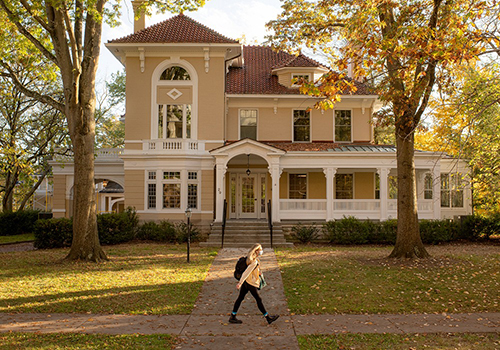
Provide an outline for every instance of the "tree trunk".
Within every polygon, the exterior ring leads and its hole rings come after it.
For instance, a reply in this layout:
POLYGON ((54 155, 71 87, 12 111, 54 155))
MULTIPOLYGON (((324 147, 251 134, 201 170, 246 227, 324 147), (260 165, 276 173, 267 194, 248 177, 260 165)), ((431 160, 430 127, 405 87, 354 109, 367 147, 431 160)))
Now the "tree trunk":
MULTIPOLYGON (((71 249, 66 259, 69 260, 77 260, 96 261, 107 260, 107 257, 100 245, 97 228, 96 205, 96 201, 94 181, 94 122, 92 119, 77 127, 78 131, 73 137, 74 163, 74 202, 73 225, 73 239, 71 249)), ((80 120, 84 119, 89 116, 83 114, 80 120)))
POLYGON ((397 151, 398 189, 398 196, 397 215, 398 219, 397 226, 397 237, 395 246, 389 257, 392 258, 425 258, 429 256, 422 242, 419 230, 415 174, 414 157, 414 133, 396 133, 397 151))
POLYGON ((15 187, 18 179, 17 171, 17 167, 13 167, 15 168, 7 171, 5 179, 5 188, 4 195, 2 199, 2 212, 7 213, 13 212, 13 199, 15 187))

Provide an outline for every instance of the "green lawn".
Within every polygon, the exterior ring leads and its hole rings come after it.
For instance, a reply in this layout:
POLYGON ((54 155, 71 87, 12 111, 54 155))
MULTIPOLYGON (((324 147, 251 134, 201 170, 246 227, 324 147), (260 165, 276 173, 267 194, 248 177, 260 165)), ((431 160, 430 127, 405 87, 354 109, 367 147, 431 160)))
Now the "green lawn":
POLYGON ((70 334, 66 333, 58 334, 13 333, 15 334, 0 334, 0 350, 19 350, 23 349, 36 350, 102 350, 143 349, 153 350, 174 349, 175 347, 176 338, 170 335, 106 335, 70 334))
POLYGON ((410 349, 417 350, 423 349, 430 350, 441 350, 445 349, 464 350, 495 350, 500 348, 500 338, 499 334, 413 334, 409 335, 393 334, 341 334, 337 335, 330 335, 324 336, 320 335, 298 336, 300 348, 304 350, 326 350, 339 349, 362 350, 378 350, 382 349, 401 350, 406 350, 410 349))
POLYGON ((30 233, 29 234, 25 234, 9 236, 0 236, 0 244, 11 243, 21 242, 30 241, 34 241, 34 234, 30 233))
POLYGON ((498 246, 466 244, 428 247, 433 258, 421 261, 393 261, 386 259, 391 251, 391 247, 350 247, 300 246, 293 249, 283 249, 276 252, 281 271, 289 308, 294 314, 331 313, 347 313, 351 314, 368 313, 423 313, 498 312, 500 296, 500 250, 498 246))
POLYGON ((171 245, 138 243, 108 247, 104 247, 111 261, 100 263, 66 262, 62 260, 68 252, 68 249, 45 250, 26 252, 4 253, 0 262, 0 312, 80 313, 143 314, 189 314, 200 291, 208 270, 216 254, 216 250, 191 247, 191 264, 186 263, 186 245, 171 245))

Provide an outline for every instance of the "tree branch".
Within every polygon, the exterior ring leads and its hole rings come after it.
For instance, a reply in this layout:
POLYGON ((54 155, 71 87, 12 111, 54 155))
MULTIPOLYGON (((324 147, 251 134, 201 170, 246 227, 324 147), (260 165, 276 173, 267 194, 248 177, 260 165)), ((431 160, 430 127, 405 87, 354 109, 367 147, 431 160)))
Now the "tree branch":
POLYGON ((4 67, 9 73, 2 73, 1 76, 8 76, 14 84, 23 94, 27 96, 35 99, 54 108, 58 110, 62 113, 65 113, 65 105, 56 100, 50 96, 41 94, 35 91, 29 89, 21 83, 16 73, 12 69, 9 65, 2 60, 0 60, 0 66, 4 67))
POLYGON ((47 23, 39 16, 33 14, 31 6, 28 4, 26 0, 20 0, 20 1, 23 6, 34 19, 48 32, 50 33, 51 30, 47 23))
POLYGON ((16 26, 19 32, 25 37, 48 59, 53 62, 57 65, 58 63, 56 56, 52 53, 23 26, 16 17, 13 12, 9 9, 4 0, 0 0, 0 5, 6 13, 9 18, 16 26))

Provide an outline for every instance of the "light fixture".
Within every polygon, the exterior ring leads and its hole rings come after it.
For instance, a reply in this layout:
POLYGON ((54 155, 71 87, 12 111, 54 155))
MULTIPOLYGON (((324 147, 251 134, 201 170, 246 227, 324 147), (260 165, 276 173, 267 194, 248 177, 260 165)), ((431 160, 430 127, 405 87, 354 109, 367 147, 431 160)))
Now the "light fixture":
POLYGON ((249 160, 250 154, 247 154, 247 168, 246 172, 247 176, 250 176, 251 172, 251 170, 249 168, 249 160))

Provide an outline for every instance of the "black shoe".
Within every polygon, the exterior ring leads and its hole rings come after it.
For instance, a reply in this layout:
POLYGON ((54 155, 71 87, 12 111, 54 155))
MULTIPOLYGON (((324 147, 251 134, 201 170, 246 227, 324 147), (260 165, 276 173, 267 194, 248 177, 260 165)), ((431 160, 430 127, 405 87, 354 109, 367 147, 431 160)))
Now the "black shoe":
POLYGON ((229 323, 237 324, 241 324, 243 322, 235 317, 237 316, 232 314, 231 315, 229 319, 229 323))
POLYGON ((275 321, 279 318, 279 315, 271 315, 273 316, 268 315, 267 317, 266 315, 266 319, 268 323, 269 324, 270 324, 275 321))

